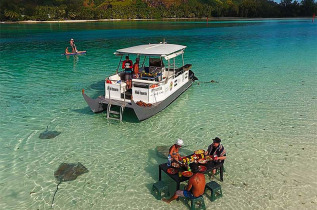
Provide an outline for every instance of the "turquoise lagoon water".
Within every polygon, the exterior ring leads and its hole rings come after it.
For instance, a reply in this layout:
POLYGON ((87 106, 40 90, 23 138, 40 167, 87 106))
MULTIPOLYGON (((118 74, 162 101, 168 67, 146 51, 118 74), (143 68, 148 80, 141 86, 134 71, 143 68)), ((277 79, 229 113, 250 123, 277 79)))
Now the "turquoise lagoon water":
MULTIPOLYGON (((215 135, 221 137, 228 154, 225 165, 226 171, 222 185, 223 197, 212 203, 205 197, 207 209, 314 209, 317 205, 317 128, 317 24, 312 24, 310 19, 295 19, 289 20, 233 21, 209 22, 180 21, 168 22, 147 21, 129 22, 59 23, 19 24, 0 24, 0 126, 0 209, 49 209, 57 183, 53 174, 61 163, 73 163, 80 162, 89 169, 89 173, 83 174, 73 181, 60 183, 53 209, 186 209, 184 203, 174 201, 169 205, 154 199, 150 192, 152 184, 158 180, 158 164, 167 161, 157 156, 156 147, 172 145, 177 138, 183 138, 187 150, 206 149, 215 135), (166 109, 152 118, 138 123, 132 114, 128 114, 122 123, 107 121, 105 114, 93 114, 87 106, 81 95, 81 88, 85 89, 87 94, 93 97, 103 94, 103 79, 115 71, 119 59, 112 54, 117 49, 147 43, 157 43, 164 39, 169 43, 186 44, 185 62, 193 64, 193 71, 200 80, 166 109), (79 50, 87 50, 87 56, 61 56, 70 38, 74 38, 79 50), (39 139, 39 134, 47 128, 61 132, 55 139, 39 139), (219 83, 208 83, 212 79, 219 83)), ((164 174, 162 179, 169 183, 171 193, 175 191, 176 184, 164 174)))

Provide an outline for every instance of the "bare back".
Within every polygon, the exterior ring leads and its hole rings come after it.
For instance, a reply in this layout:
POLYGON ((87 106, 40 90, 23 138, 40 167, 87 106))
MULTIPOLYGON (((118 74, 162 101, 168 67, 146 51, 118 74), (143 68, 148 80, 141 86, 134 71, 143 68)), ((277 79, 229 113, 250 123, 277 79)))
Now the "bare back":
POLYGON ((205 187, 205 178, 204 174, 199 173, 195 173, 189 180, 189 182, 187 190, 190 190, 195 197, 199 197, 200 196, 204 193, 205 187))

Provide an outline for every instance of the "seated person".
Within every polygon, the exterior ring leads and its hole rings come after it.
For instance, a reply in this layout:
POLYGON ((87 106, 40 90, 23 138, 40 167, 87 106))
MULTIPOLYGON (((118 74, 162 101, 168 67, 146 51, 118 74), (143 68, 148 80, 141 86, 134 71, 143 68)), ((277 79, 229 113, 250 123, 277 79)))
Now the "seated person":
POLYGON ((162 200, 168 203, 176 199, 180 196, 180 197, 184 197, 192 199, 196 198, 204 194, 205 189, 205 185, 206 183, 204 174, 200 173, 199 174, 198 165, 193 163, 190 165, 192 172, 195 174, 189 179, 188 184, 184 191, 180 190, 176 191, 176 193, 169 199, 168 200, 164 198, 162 200))
POLYGON ((139 58, 136 58, 136 61, 134 65, 133 66, 133 78, 139 78, 139 58))
POLYGON ((131 83, 132 77, 132 71, 133 63, 129 58, 129 56, 126 56, 126 60, 123 61, 122 65, 122 69, 126 70, 125 71, 125 81, 127 84, 127 89, 131 89, 132 85, 132 81, 131 83))
MULTIPOLYGON (((206 150, 205 155, 209 155, 212 156, 213 161, 217 164, 223 163, 226 158, 226 153, 225 149, 221 143, 220 145, 221 139, 217 137, 214 140, 213 138, 213 142, 210 146, 209 144, 207 151, 206 150)), ((213 173, 213 176, 216 172, 216 169, 214 169, 212 173, 213 173)))
POLYGON ((181 161, 182 158, 181 157, 179 153, 179 148, 183 146, 183 144, 184 144, 182 139, 178 139, 175 144, 170 147, 169 152, 169 156, 171 156, 173 162, 174 161, 181 161))

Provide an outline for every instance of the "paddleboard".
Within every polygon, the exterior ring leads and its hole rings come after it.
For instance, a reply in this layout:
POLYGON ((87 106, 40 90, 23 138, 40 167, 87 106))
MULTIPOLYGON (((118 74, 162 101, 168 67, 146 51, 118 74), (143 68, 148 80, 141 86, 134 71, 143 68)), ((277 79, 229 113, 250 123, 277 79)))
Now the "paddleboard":
POLYGON ((76 53, 65 53, 61 55, 73 55, 84 54, 88 51, 79 51, 76 53))

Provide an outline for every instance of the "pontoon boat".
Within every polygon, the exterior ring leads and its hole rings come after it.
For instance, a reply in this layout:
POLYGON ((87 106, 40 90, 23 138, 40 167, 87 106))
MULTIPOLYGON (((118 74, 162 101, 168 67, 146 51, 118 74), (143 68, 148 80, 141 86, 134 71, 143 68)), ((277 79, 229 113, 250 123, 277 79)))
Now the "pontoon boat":
POLYGON ((135 46, 117 50, 114 54, 120 57, 120 61, 115 74, 110 76, 105 79, 105 95, 94 99, 87 96, 83 89, 82 93, 85 100, 93 112, 98 113, 107 110, 107 118, 122 120, 123 113, 125 109, 132 109, 140 121, 144 120, 154 115, 164 109, 189 88, 192 84, 197 79, 191 70, 192 64, 184 64, 184 51, 187 46, 172 44, 160 43, 158 44, 150 44, 135 46), (140 58, 139 70, 139 74, 134 76, 132 80, 132 88, 128 90, 125 78, 125 72, 123 68, 121 71, 122 58, 127 55, 135 58, 140 58))

